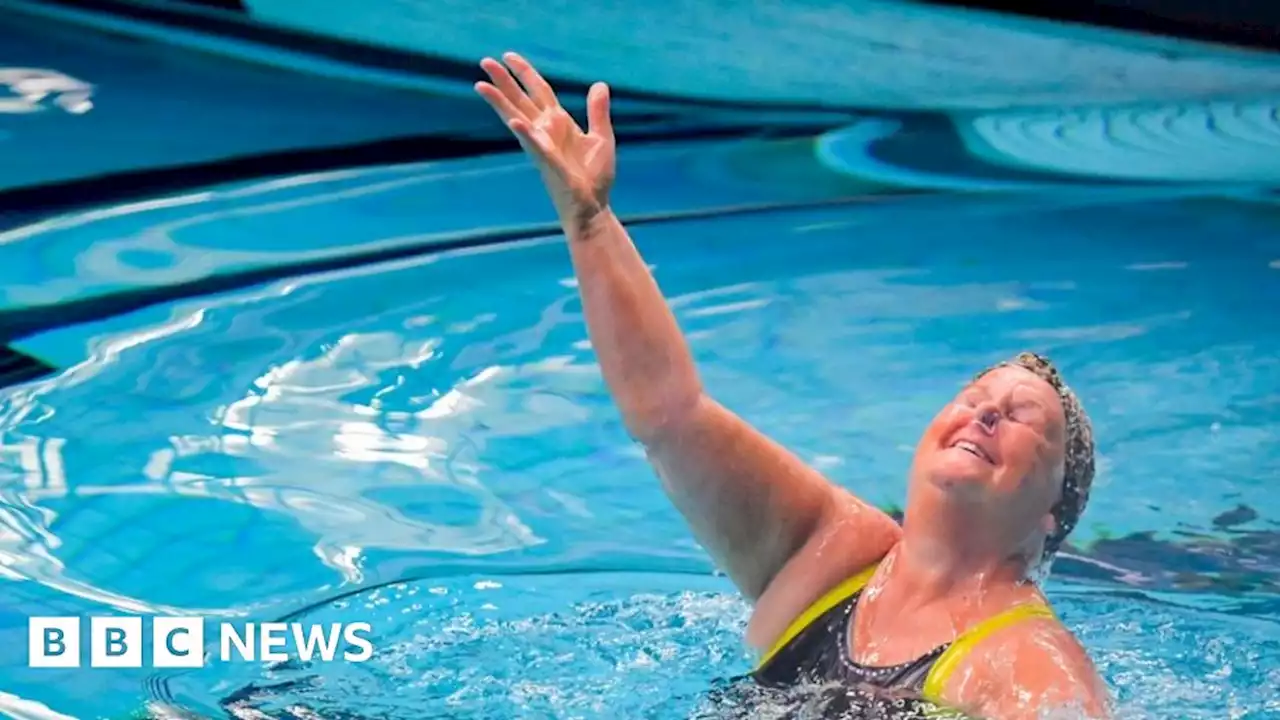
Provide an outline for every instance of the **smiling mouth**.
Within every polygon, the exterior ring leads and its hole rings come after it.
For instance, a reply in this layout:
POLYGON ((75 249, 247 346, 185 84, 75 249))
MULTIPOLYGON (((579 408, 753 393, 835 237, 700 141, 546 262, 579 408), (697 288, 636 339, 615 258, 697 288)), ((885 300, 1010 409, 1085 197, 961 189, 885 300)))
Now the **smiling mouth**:
POLYGON ((966 440, 960 440, 953 443, 951 447, 963 450, 991 464, 995 464, 993 459, 981 447, 974 443, 966 440))

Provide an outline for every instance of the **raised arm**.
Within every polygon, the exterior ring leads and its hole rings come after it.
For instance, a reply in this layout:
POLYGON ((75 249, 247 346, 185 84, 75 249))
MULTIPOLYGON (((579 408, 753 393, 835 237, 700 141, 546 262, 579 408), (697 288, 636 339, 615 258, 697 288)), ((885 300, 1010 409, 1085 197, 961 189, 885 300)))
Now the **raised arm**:
POLYGON ((475 87, 506 123, 538 167, 566 234, 590 337, 605 380, 630 434, 644 447, 666 491, 699 540, 746 597, 757 603, 749 638, 757 645, 767 644, 808 604, 837 582, 883 556, 897 539, 899 530, 891 518, 834 485, 705 394, 685 340, 656 283, 608 201, 615 174, 615 153, 607 87, 593 84, 588 97, 588 131, 584 133, 564 109, 545 80, 524 60, 511 52, 503 58, 519 78, 519 85, 504 65, 490 58, 480 63, 492 81, 475 87))

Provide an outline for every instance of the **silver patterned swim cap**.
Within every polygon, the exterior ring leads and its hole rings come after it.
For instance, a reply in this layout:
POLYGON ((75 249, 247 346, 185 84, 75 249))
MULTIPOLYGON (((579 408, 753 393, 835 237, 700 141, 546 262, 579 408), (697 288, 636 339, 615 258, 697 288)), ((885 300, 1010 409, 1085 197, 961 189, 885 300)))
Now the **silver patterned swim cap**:
POLYGON ((1064 474, 1061 496, 1051 511, 1058 526, 1046 539, 1041 563, 1047 563, 1057 552, 1067 537, 1076 526, 1087 504, 1095 472, 1095 448, 1091 423, 1079 399, 1066 383, 1049 359, 1031 352, 1023 352, 1012 359, 989 367, 977 375, 977 379, 998 368, 1012 366, 1027 369, 1050 384, 1058 394, 1066 417, 1066 432, 1064 474))

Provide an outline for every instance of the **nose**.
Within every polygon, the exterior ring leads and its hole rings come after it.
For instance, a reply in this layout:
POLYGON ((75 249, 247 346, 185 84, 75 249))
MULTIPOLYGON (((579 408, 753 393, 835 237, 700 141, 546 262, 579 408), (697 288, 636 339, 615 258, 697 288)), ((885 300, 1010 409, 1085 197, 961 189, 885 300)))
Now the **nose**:
POLYGON ((978 409, 976 420, 979 425, 987 434, 993 434, 1001 418, 1001 414, 997 408, 991 405, 984 405, 978 409))

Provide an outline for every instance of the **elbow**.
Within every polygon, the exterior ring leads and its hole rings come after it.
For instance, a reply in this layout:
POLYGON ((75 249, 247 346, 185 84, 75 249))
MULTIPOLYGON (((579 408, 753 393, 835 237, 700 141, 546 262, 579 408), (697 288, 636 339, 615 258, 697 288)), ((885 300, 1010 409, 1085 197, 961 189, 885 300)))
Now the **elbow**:
POLYGON ((619 404, 622 413, 624 426, 629 436, 635 441, 647 448, 652 449, 664 444, 671 438, 681 434, 682 428, 687 427, 698 414, 704 403, 705 396, 700 387, 692 387, 681 392, 642 397, 633 402, 619 404))

